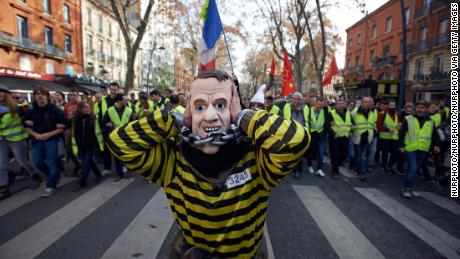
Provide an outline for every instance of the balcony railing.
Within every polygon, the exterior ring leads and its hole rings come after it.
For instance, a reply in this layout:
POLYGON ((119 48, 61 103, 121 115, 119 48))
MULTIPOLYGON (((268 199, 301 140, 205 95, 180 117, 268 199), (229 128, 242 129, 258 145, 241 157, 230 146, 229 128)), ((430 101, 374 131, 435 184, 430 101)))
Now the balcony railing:
POLYGON ((411 44, 408 45, 408 53, 413 53, 420 52, 428 50, 432 48, 444 46, 450 43, 450 34, 448 33, 443 33, 434 37, 411 44))
POLYGON ((450 78, 448 72, 443 72, 439 71, 437 72, 433 72, 430 74, 414 74, 413 79, 414 81, 419 82, 424 82, 440 80, 447 80, 450 78))
POLYGON ((89 56, 93 56, 95 52, 95 50, 93 49, 88 49, 90 48, 86 49, 86 55, 89 56))
POLYGON ((108 55, 107 60, 109 63, 113 63, 115 59, 113 56, 109 56, 108 55))
POLYGON ((348 73, 349 75, 354 74, 358 74, 363 73, 364 69, 362 65, 358 65, 358 66, 348 68, 348 73))
POLYGON ((396 57, 397 56, 393 56, 387 55, 389 56, 377 57, 373 60, 373 67, 376 68, 381 68, 393 65, 395 63, 396 57))
POLYGON ((105 60, 105 56, 103 52, 98 52, 97 55, 97 60, 100 61, 104 62, 105 60))
POLYGON ((432 12, 447 6, 447 1, 443 2, 444 1, 437 1, 429 4, 429 5, 415 10, 414 15, 414 19, 417 19, 425 16, 432 12))
POLYGON ((25 51, 29 51, 35 53, 40 53, 60 59, 64 59, 68 56, 64 51, 56 47, 52 46, 46 46, 38 42, 36 42, 27 38, 20 37, 9 35, 3 32, 0 32, 0 45, 3 45, 11 47, 16 47, 21 49, 25 51))

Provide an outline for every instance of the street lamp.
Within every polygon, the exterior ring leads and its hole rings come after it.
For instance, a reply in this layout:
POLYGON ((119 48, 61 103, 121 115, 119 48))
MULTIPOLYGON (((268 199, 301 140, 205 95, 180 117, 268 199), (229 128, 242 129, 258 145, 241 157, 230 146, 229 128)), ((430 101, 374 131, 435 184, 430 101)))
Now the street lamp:
POLYGON ((150 51, 150 56, 148 69, 147 78, 147 83, 146 81, 147 87, 147 93, 149 93, 150 92, 149 83, 151 68, 152 64, 153 54, 154 50, 158 49, 159 50, 165 50, 165 47, 161 46, 158 48, 156 48, 156 42, 154 42, 153 45, 152 49, 150 51))

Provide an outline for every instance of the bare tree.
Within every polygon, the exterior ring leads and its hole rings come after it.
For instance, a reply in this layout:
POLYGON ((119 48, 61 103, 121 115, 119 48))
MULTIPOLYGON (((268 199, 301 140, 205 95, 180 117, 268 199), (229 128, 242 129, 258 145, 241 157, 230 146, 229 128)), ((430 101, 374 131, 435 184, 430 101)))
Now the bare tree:
POLYGON ((132 23, 130 15, 140 6, 140 0, 110 0, 113 12, 114 12, 123 36, 125 43, 127 55, 127 61, 126 84, 124 90, 125 93, 128 93, 130 89, 132 89, 134 85, 135 73, 135 62, 138 49, 145 33, 154 2, 154 0, 149 1, 145 12, 142 17, 139 17, 140 20, 137 29, 137 35, 135 39, 133 39, 130 30, 132 23))
POLYGON ((252 49, 247 56, 244 65, 244 75, 246 80, 249 84, 248 94, 250 96, 254 95, 257 90, 258 86, 266 79, 268 68, 270 64, 272 55, 270 48, 265 48, 260 50, 252 49))

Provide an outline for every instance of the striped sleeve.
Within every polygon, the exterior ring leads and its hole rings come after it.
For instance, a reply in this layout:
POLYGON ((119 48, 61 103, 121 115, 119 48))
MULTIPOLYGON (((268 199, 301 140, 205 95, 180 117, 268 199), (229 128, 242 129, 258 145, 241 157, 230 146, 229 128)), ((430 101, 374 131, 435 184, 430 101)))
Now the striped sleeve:
POLYGON ((171 116, 166 112, 157 109, 154 113, 140 120, 132 122, 113 131, 108 138, 107 145, 113 154, 132 171, 142 175, 151 181, 161 186, 164 186, 165 176, 171 175, 174 168, 175 156, 173 138, 177 135, 178 131, 171 116))
POLYGON ((292 120, 286 120, 276 115, 270 115, 263 111, 258 111, 252 118, 248 126, 247 134, 255 147, 256 157, 258 167, 263 183, 268 190, 280 183, 296 166, 303 156, 309 146, 310 140, 310 136, 306 129, 297 122, 292 120))

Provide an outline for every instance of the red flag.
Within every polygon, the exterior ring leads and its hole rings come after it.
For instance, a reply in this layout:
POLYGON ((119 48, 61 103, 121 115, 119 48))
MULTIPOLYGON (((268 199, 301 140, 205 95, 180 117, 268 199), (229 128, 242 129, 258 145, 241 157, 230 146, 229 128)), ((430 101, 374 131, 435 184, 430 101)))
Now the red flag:
POLYGON ((272 55, 272 60, 270 72, 270 76, 272 76, 272 78, 275 74, 275 68, 276 70, 275 65, 275 61, 273 56, 272 55))
POLYGON ((284 67, 282 73, 282 90, 281 94, 282 96, 286 96, 296 91, 296 88, 294 84, 292 76, 293 74, 291 64, 289 60, 288 54, 285 50, 284 53, 284 67))
POLYGON ((324 87, 330 84, 331 84, 333 76, 340 74, 337 66, 335 56, 330 64, 327 72, 322 83, 323 88, 324 87))

